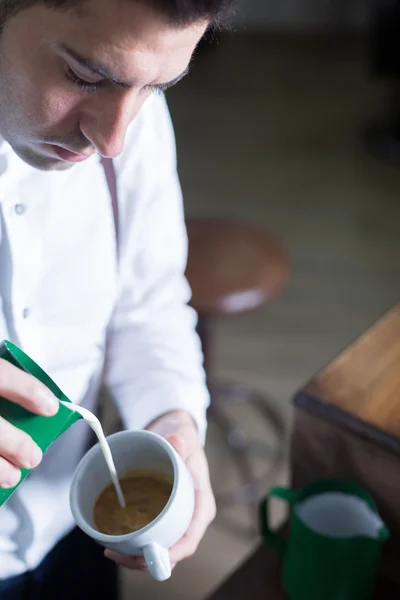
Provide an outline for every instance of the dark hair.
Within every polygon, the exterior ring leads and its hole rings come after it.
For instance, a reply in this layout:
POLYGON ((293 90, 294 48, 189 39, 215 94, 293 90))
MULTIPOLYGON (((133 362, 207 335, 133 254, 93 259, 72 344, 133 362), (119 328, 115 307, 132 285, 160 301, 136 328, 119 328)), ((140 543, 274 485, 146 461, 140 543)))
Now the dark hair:
MULTIPOLYGON (((225 25, 228 17, 233 8, 237 0, 136 0, 138 3, 147 4, 159 12, 172 24, 179 26, 186 26, 200 20, 208 20, 212 28, 219 29, 225 25)), ((40 4, 55 9, 65 10, 86 0, 0 0, 0 28, 6 20, 20 11, 36 4, 40 4)), ((116 1, 130 1, 128 0, 113 0, 116 1)))

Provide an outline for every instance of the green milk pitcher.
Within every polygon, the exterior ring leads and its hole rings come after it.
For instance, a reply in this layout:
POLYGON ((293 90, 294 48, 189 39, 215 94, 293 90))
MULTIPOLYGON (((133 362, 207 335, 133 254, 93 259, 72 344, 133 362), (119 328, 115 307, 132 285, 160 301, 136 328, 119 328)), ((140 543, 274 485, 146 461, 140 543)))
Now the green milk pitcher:
POLYGON ((299 491, 280 487, 272 489, 262 503, 260 510, 261 531, 265 541, 282 555, 283 559, 282 577, 284 590, 290 600, 372 600, 382 547, 389 536, 389 532, 378 512, 375 502, 368 492, 353 482, 326 479, 314 481, 299 491), (292 507, 290 522, 287 535, 283 537, 270 529, 268 518, 268 506, 270 497, 280 498, 292 507))
MULTIPOLYGON (((0 397, 0 416, 13 425, 19 428, 31 436, 34 441, 44 453, 56 439, 81 417, 79 413, 70 410, 60 404, 57 414, 51 417, 45 417, 31 413, 24 408, 12 402, 0 397)), ((48 375, 33 360, 14 344, 8 341, 2 341, 0 345, 0 358, 6 360, 15 366, 35 377, 48 387, 58 399, 67 402, 71 402, 48 375)), ((0 508, 32 470, 21 468, 21 478, 19 482, 14 488, 6 489, 0 489, 0 508)))

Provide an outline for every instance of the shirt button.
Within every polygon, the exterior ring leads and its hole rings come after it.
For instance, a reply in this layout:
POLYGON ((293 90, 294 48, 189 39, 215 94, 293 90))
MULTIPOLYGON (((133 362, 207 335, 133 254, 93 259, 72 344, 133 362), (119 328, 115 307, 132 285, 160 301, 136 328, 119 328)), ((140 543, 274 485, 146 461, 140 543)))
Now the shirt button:
POLYGON ((23 204, 18 203, 18 204, 15 205, 14 209, 17 215, 23 215, 24 214, 26 210, 26 206, 23 204))
POLYGON ((30 313, 30 312, 29 308, 24 308, 23 312, 22 315, 23 313, 23 318, 26 319, 27 319, 30 313))

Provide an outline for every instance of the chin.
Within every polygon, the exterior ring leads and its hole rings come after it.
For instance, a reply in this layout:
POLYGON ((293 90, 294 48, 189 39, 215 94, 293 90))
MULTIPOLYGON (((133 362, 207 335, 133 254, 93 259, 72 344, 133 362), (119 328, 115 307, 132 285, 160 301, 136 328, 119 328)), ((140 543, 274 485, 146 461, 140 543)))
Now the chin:
POLYGON ((71 168, 73 164, 56 158, 47 156, 41 155, 29 149, 23 149, 12 146, 15 153, 26 163, 30 166, 36 169, 44 171, 63 171, 71 168))

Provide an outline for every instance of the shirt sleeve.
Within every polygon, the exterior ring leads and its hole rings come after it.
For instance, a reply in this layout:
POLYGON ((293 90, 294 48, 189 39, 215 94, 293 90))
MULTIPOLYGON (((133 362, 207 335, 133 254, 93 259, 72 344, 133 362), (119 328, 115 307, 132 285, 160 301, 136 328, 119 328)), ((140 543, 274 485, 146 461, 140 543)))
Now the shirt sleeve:
POLYGON ((126 152, 116 164, 119 199, 120 252, 119 265, 119 291, 117 304, 108 329, 105 368, 105 382, 118 409, 125 426, 130 429, 141 429, 166 412, 182 409, 191 414, 197 424, 203 443, 206 431, 206 411, 209 399, 205 378, 201 345, 196 332, 197 315, 188 305, 190 298, 190 289, 184 275, 187 256, 187 240, 181 190, 177 172, 174 134, 165 100, 159 97, 148 100, 129 136, 126 152))

